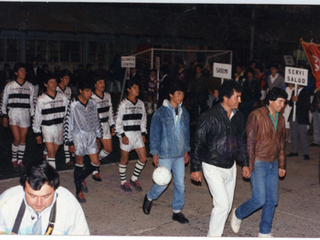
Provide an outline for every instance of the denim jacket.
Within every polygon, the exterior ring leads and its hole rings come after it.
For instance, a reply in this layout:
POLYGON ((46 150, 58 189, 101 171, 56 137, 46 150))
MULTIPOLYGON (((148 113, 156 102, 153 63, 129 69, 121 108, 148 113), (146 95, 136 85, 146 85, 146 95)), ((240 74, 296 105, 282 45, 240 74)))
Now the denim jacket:
POLYGON ((178 116, 176 117, 175 109, 173 108, 168 100, 164 100, 163 106, 158 109, 154 114, 152 118, 150 130, 150 153, 153 155, 158 155, 160 159, 173 158, 180 157, 184 156, 185 152, 190 151, 190 138, 189 119, 189 115, 186 109, 178 105, 178 116))

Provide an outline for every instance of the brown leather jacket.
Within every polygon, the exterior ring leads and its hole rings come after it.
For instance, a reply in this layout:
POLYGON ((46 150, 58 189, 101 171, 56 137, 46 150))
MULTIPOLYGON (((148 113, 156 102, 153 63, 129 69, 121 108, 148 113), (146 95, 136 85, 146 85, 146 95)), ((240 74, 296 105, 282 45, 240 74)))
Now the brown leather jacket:
POLYGON ((279 113, 277 129, 275 133, 273 124, 269 114, 269 109, 265 106, 254 111, 249 115, 246 128, 247 138, 247 150, 249 155, 250 161, 249 165, 251 171, 254 171, 255 158, 261 161, 272 162, 278 159, 278 165, 280 169, 286 169, 285 141, 285 120, 281 113, 279 113))

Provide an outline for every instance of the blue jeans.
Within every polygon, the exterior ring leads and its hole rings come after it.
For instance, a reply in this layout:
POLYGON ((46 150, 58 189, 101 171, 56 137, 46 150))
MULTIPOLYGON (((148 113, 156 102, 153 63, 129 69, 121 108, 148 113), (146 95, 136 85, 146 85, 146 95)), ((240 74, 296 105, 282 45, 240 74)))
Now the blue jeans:
MULTIPOLYGON (((184 157, 178 157, 180 158, 160 159, 159 160, 159 166, 161 166, 165 167, 171 171, 173 175, 174 191, 173 197, 172 206, 173 211, 176 211, 181 210, 184 204, 185 192, 185 183, 184 185, 185 170, 184 157)), ((147 193, 148 198, 154 200, 158 198, 164 191, 167 187, 169 185, 161 186, 154 184, 151 188, 147 193)))
POLYGON ((278 159, 273 162, 267 162, 256 160, 255 159, 254 170, 251 174, 252 197, 247 201, 237 208, 235 214, 238 219, 242 219, 248 216, 252 213, 258 209, 262 207, 262 213, 259 232, 264 234, 268 234, 271 232, 272 222, 276 206, 278 202, 278 159))

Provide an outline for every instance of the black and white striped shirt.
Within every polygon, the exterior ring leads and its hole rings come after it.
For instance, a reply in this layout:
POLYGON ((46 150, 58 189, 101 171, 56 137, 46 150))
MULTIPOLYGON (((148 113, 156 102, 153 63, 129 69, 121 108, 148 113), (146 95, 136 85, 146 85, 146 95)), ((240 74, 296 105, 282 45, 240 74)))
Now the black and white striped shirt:
POLYGON ((114 127, 115 123, 113 117, 113 111, 110 93, 104 92, 102 98, 97 95, 98 94, 93 93, 91 97, 97 102, 98 111, 99 115, 99 120, 100 118, 101 123, 105 122, 109 122, 108 123, 110 127, 114 127))
POLYGON ((63 124, 64 117, 65 117, 69 101, 67 97, 63 94, 59 92, 56 91, 56 95, 53 97, 50 96, 46 93, 44 93, 38 97, 36 105, 36 109, 35 114, 33 121, 33 129, 34 133, 38 134, 42 133, 40 127, 43 126, 49 126, 54 125, 63 124))
POLYGON ((146 112, 144 104, 140 99, 137 99, 136 103, 134 103, 128 99, 126 97, 120 104, 118 108, 117 116, 116 121, 116 132, 118 136, 125 136, 125 132, 130 131, 141 131, 142 136, 143 135, 147 134, 147 123, 146 112))
POLYGON ((35 107, 35 102, 36 100, 34 94, 34 87, 30 82, 26 81, 21 85, 15 80, 6 84, 3 94, 3 96, 1 106, 1 114, 5 116, 8 114, 7 110, 13 109, 26 110, 30 111, 30 115, 32 116, 34 115, 35 107))
POLYGON ((72 91, 71 87, 67 86, 66 87, 63 91, 62 89, 58 84, 56 90, 57 91, 66 95, 69 100, 71 100, 72 92, 72 91))

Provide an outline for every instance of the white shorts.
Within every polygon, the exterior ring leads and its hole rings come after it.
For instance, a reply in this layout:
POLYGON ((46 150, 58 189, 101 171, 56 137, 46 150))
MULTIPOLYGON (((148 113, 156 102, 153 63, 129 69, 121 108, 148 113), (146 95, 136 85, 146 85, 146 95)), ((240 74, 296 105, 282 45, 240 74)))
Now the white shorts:
POLYGON ((109 139, 113 138, 111 136, 110 127, 108 122, 105 122, 101 123, 101 124, 103 131, 103 138, 101 139, 109 139))
POLYGON ((9 120, 9 124, 18 126, 22 128, 28 128, 30 125, 30 114, 29 110, 14 109, 10 109, 8 113, 9 120))
POLYGON ((59 124, 57 125, 47 126, 43 126, 41 127, 42 131, 43 138, 43 142, 52 142, 57 145, 61 145, 63 142, 63 124, 59 124))
POLYGON ((96 137, 95 133, 91 132, 82 132, 74 134, 74 138, 75 154, 79 156, 83 156, 93 154, 98 153, 98 148, 96 142, 96 137))
POLYGON ((129 144, 127 145, 123 144, 122 141, 122 137, 119 138, 120 142, 120 149, 124 150, 125 151, 130 152, 131 150, 141 148, 145 146, 144 141, 143 143, 143 138, 140 131, 130 131, 125 133, 126 136, 129 140, 129 144))

